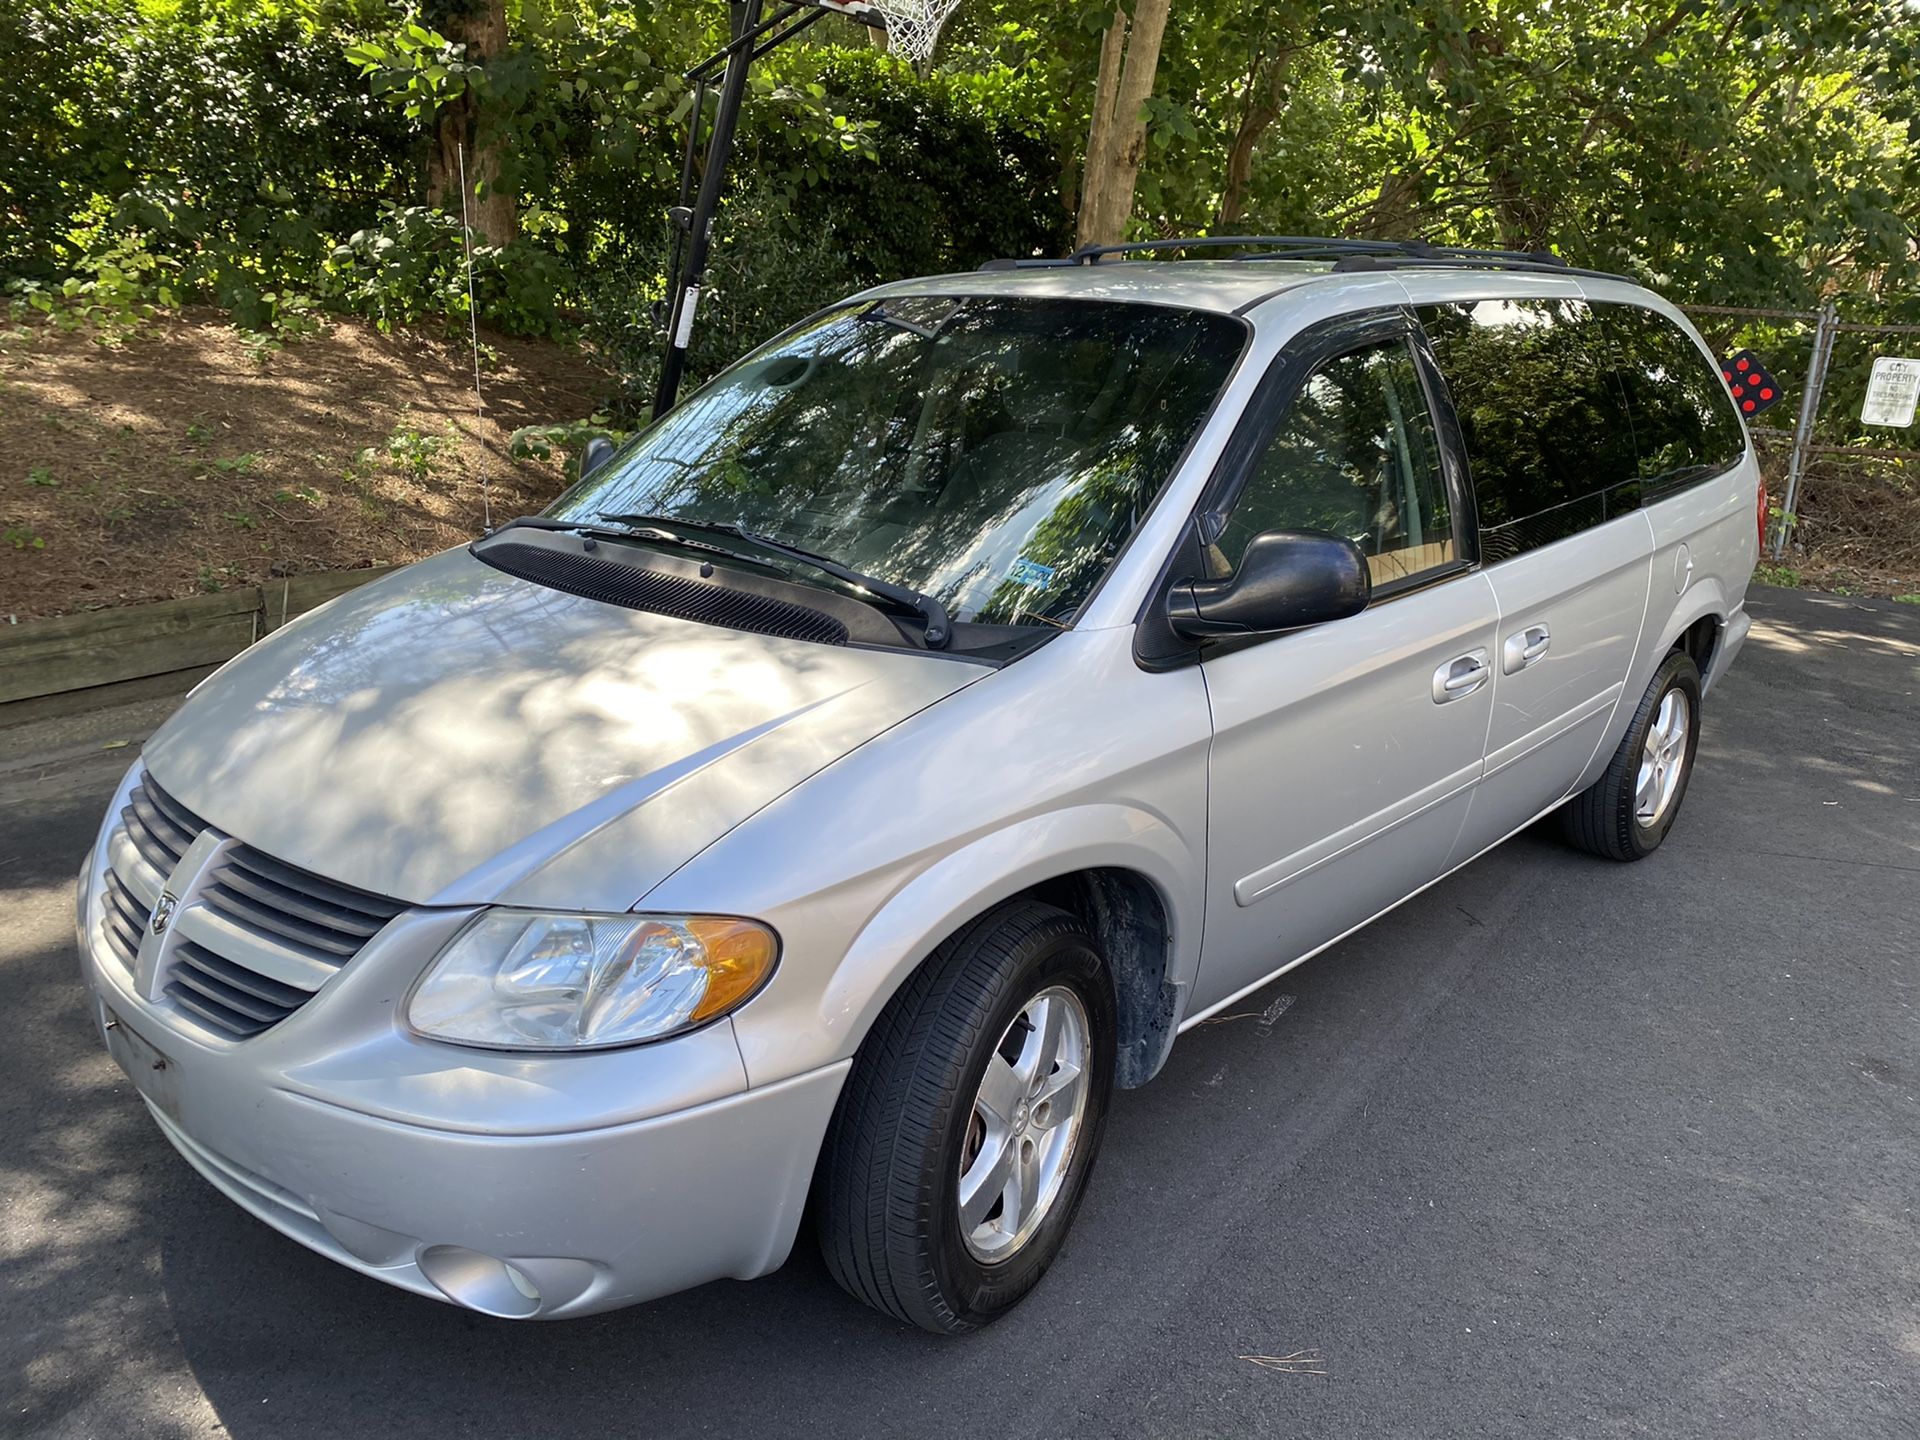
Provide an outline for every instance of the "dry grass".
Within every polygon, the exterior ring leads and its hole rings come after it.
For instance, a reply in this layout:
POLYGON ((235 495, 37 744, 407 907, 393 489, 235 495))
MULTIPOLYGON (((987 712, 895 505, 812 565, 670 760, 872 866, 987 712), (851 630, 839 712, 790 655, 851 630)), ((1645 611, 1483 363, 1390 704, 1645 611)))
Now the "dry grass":
POLYGON ((1826 463, 1813 467, 1805 482, 1796 541, 1802 554, 1803 577, 1808 584, 1827 589, 1842 587, 1864 594, 1909 595, 1920 591, 1920 468, 1909 462, 1859 462, 1826 456, 1826 463))
MULTIPOLYGON (((1795 504, 1798 521, 1782 566, 1766 566, 1773 578, 1814 588, 1866 595, 1906 597, 1920 592, 1920 463, 1882 458, 1816 455, 1812 460, 1795 504)), ((1775 506, 1785 499, 1790 443, 1783 439, 1757 437, 1769 491, 1775 506)))
POLYGON ((573 348, 482 334, 484 422, 475 415, 471 349, 428 332, 384 335, 359 322, 337 321, 276 351, 258 352, 213 311, 163 321, 120 345, 42 324, 15 324, 0 332, 0 622, 253 584, 274 576, 412 560, 470 538, 481 529, 483 475, 496 519, 541 508, 560 488, 557 466, 508 460, 507 437, 520 426, 590 414, 606 386, 603 374, 573 348))

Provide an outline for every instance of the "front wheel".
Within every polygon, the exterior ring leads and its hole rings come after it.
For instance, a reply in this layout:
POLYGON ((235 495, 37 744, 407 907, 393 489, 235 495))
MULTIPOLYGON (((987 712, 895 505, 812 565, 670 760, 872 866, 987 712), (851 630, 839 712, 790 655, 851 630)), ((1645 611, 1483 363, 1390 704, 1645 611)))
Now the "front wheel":
POLYGON ((1620 862, 1641 859, 1658 847, 1672 827, 1685 794, 1698 744, 1701 691, 1699 671, 1690 656, 1677 651, 1668 656, 1650 684, 1608 768, 1594 784, 1570 801, 1561 812, 1565 836, 1577 847, 1620 862))
POLYGON ((829 1131, 820 1170, 816 1224, 828 1267, 842 1287, 869 1304, 935 1332, 956 1333, 980 1327, 1011 1308, 1037 1283, 1059 1251, 1080 1201, 1099 1145, 1111 1091, 1117 1030, 1111 983, 1092 940, 1074 917, 1051 906, 1021 900, 988 915, 945 944, 889 1004, 860 1050, 829 1131))

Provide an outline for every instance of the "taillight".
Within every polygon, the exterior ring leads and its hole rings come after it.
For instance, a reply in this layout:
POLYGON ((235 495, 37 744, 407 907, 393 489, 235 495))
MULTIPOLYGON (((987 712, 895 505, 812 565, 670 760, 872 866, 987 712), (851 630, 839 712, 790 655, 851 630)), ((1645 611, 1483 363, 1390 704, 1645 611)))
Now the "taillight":
POLYGON ((1758 485, 1757 516, 1757 524, 1758 542, 1761 553, 1764 553, 1766 543, 1769 508, 1769 497, 1766 483, 1763 476, 1758 485))

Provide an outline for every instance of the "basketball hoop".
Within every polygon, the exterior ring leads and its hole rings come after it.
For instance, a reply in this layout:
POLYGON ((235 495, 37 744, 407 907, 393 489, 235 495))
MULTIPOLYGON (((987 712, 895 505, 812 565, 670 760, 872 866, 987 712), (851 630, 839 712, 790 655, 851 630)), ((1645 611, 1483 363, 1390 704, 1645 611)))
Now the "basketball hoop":
POLYGON ((813 0, 819 7, 844 14, 885 31, 891 48, 920 68, 931 58, 942 28, 961 0, 813 0))

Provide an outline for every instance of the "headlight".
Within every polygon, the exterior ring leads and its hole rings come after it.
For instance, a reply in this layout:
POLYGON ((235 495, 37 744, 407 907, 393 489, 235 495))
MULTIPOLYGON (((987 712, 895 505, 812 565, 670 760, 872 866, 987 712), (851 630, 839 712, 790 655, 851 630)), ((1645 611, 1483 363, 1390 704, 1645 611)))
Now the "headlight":
POLYGON ((753 921, 727 917, 663 915, 591 915, 494 909, 481 913, 454 938, 418 984, 408 1004, 408 1018, 415 1031, 435 1038, 494 1048, 550 1050, 612 1046, 665 1037, 723 1015, 751 996, 774 969, 779 943, 773 931, 753 921))

